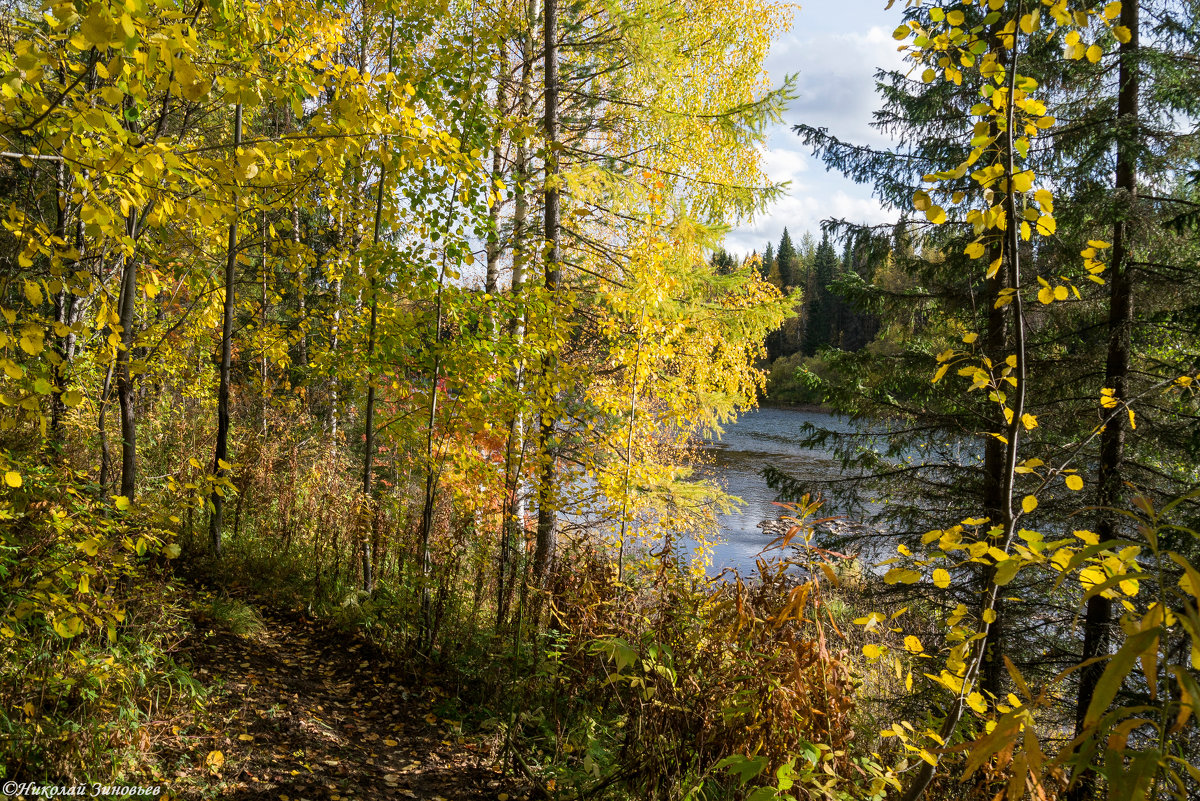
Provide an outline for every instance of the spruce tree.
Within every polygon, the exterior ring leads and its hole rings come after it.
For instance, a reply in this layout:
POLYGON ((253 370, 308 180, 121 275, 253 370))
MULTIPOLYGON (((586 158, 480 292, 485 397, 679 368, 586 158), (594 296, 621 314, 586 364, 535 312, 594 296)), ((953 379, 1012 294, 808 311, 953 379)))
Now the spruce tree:
POLYGON ((783 286, 773 245, 768 243, 764 252, 762 263, 761 274, 764 280, 781 289, 783 286))
POLYGON ((817 249, 814 260, 812 285, 809 289, 810 300, 807 305, 803 351, 806 355, 813 355, 820 350, 833 344, 836 336, 836 298, 829 289, 837 271, 837 257, 834 248, 826 234, 817 249))
POLYGON ((803 277, 803 266, 786 227, 785 227, 775 259, 783 288, 788 289, 802 285, 803 277))
MULTIPOLYGON (((1100 389, 1123 379, 1122 398, 1136 397, 1160 381, 1194 370, 1195 316, 1179 313, 1195 304, 1195 247, 1162 225, 1188 207, 1172 180, 1196 151, 1197 135, 1175 121, 1196 115, 1197 61, 1197 3, 1141 2, 1142 20, 1154 20, 1152 38, 1144 21, 1141 48, 1108 38, 1102 58, 1067 61, 1058 42, 1030 36, 1020 72, 1035 77, 1057 121, 1055 136, 1037 139, 1028 162, 1054 182, 1056 236, 1027 244, 1023 258, 1030 267, 1022 293, 1037 294, 1036 279, 1071 280, 1078 292, 1065 304, 1036 303, 1029 310, 1028 410, 1040 423, 1025 452, 1054 465, 1070 456, 1093 471, 1088 484, 1111 485, 1115 475, 1132 482, 1158 506, 1194 487, 1195 438, 1181 435, 1177 421, 1196 421, 1195 400, 1142 401, 1136 432, 1129 426, 1122 448, 1113 448, 1117 431, 1093 440, 1100 389), (1086 266, 1089 241, 1117 239, 1123 239, 1121 263, 1090 284, 1086 266), (1130 65, 1138 67, 1141 104, 1128 91, 1130 65)), ((929 383, 934 354, 959 345, 960 330, 981 332, 976 348, 995 361, 1011 351, 1012 328, 995 311, 998 287, 961 256, 974 231, 955 211, 961 196, 948 205, 946 223, 934 226, 905 214, 890 234, 834 223, 833 230, 870 237, 890 250, 887 260, 874 260, 874 276, 843 275, 837 287, 880 315, 882 347, 828 356, 836 377, 826 389, 838 411, 875 419, 883 447, 858 447, 862 441, 842 440, 839 451, 863 476, 858 497, 843 483, 833 499, 845 511, 873 514, 885 548, 979 512, 993 518, 1000 476, 994 433, 1004 430, 993 405, 981 395, 929 383), (868 494, 888 502, 878 512, 854 505, 868 494)), ((966 72, 961 83, 921 81, 915 73, 879 73, 883 104, 875 125, 900 143, 882 152, 845 143, 810 125, 795 129, 826 163, 857 180, 873 184, 878 198, 903 210, 911 207, 925 175, 963 162, 978 132, 967 119, 982 87, 966 72)), ((980 686, 991 692, 1003 691, 1008 681, 1002 658, 1008 657, 1023 675, 1047 678, 1079 663, 1081 652, 1102 659, 1109 650, 1098 633, 1114 630, 1102 608, 1088 623, 1094 634, 1086 645, 1072 616, 1078 599, 1023 575, 1008 587, 991 634, 980 686)), ((1046 492, 1027 526, 1054 528, 1086 502, 1068 492, 1046 492)), ((952 604, 969 596, 987 576, 979 571, 941 592, 916 591, 928 602, 952 604)), ((968 28, 986 23, 978 6, 954 5, 968 28)), ((1075 699, 1066 700, 1054 710, 1064 730, 1075 722, 1075 699)), ((928 27, 934 9, 913 7, 904 16, 928 27)), ((980 187, 967 176, 954 188, 970 198, 980 187)), ((1139 5, 1132 1, 1121 8, 1126 19, 1139 5)), ((1092 512, 1098 528, 1105 515, 1092 512)))

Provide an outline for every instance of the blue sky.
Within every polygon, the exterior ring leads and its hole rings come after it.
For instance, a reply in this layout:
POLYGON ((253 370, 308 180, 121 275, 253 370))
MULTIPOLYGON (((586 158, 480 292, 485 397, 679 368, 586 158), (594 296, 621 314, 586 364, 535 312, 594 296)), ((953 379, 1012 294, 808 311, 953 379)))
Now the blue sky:
POLYGON ((899 2, 889 11, 884 11, 888 0, 808 0, 794 13, 792 30, 775 42, 767 62, 768 75, 776 85, 788 74, 798 73, 797 95, 784 115, 784 122, 771 131, 764 156, 765 171, 772 180, 792 182, 785 196, 752 223, 735 228, 726 238, 725 247, 738 255, 762 249, 767 241, 777 243, 785 225, 795 237, 807 230, 819 235, 820 220, 834 216, 865 223, 883 222, 893 217, 872 198, 870 186, 859 186, 824 167, 790 130, 796 122, 826 127, 837 137, 860 144, 883 145, 888 141, 868 126, 877 104, 873 74, 877 67, 898 67, 902 62, 891 33, 900 23, 903 4, 899 2))

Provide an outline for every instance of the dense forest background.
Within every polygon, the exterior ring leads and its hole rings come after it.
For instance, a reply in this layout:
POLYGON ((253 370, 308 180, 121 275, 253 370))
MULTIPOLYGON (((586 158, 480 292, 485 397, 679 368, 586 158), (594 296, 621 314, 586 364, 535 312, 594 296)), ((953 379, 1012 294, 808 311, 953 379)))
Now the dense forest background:
POLYGON ((876 126, 897 144, 881 150, 839 140, 815 120, 784 119, 793 83, 770 84, 762 64, 794 9, 764 0, 429 2, 9 1, 0 13, 0 315, 0 779, 56 785, 97 782, 160 787, 179 797, 748 798, 1191 799, 1200 791, 1200 506, 1200 106, 1200 9, 1193 0, 888 2, 906 70, 879 72, 876 126), (796 440, 836 449, 843 473, 822 483, 767 471, 784 504, 752 576, 710 565, 718 514, 736 502, 696 473, 704 439, 762 400, 820 404, 855 423, 855 434, 797 430, 796 440), (829 167, 870 186, 896 220, 873 228, 841 219, 748 255, 725 252, 722 237, 787 192, 762 171, 766 131, 783 121, 829 167))
MULTIPOLYGON (((826 349, 855 353, 873 342, 880 327, 880 319, 842 287, 847 279, 872 284, 879 252, 868 249, 866 239, 858 235, 846 243, 840 256, 827 234, 818 241, 808 231, 795 243, 786 227, 778 244, 767 243, 762 254, 752 253, 749 259, 756 264, 761 279, 787 295, 798 289, 800 300, 780 327, 769 334, 764 341, 767 381, 761 399, 767 402, 789 404, 822 404, 826 396, 819 382, 831 375, 821 354, 826 349)), ((717 271, 730 272, 744 260, 720 249, 710 258, 717 271)))

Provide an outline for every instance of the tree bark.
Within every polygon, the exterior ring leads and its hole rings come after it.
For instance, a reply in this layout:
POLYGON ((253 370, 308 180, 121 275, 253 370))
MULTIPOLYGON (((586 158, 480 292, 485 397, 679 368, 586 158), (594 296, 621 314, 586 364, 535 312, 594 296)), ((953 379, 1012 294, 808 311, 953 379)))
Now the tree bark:
MULTIPOLYGON (((997 409, 985 438, 984 465, 983 505, 986 516, 994 523, 1003 518, 1004 466, 1005 446, 1000 437, 1004 435, 1005 423, 997 409)), ((984 662, 981 672, 980 689, 996 698, 1003 697, 1003 619, 1005 612, 1002 599, 997 599, 996 618, 989 630, 984 646, 984 662)), ((986 299, 989 306, 985 338, 985 352, 994 364, 1002 364, 1008 344, 1005 308, 995 306, 1005 282, 999 274, 986 280, 986 299)), ((982 571, 984 590, 995 581, 996 565, 990 565, 982 571)), ((987 256, 989 265, 1002 256, 1002 249, 998 247, 989 248, 987 256)), ((994 121, 991 125, 993 134, 998 132, 994 121)), ((998 23, 993 28, 993 33, 1000 27, 998 23)), ((1002 57, 1000 62, 1004 63, 1008 60, 1002 57)))
POLYGON ((257 428, 264 441, 267 433, 266 426, 267 416, 269 367, 267 347, 267 325, 269 296, 268 291, 268 255, 267 251, 268 227, 265 212, 260 215, 262 241, 260 259, 261 264, 259 324, 260 349, 259 380, 260 378, 257 428))
MULTIPOLYGON (((218 402, 218 424, 213 465, 213 473, 219 480, 229 474, 223 464, 228 462, 228 437, 230 425, 229 404, 233 318, 235 295, 235 273, 237 253, 237 199, 235 190, 233 214, 229 224, 225 277, 218 402)), ((213 510, 210 519, 210 545, 213 555, 219 558, 222 554, 221 529, 225 498, 221 489, 214 487, 212 495, 213 510)), ((240 146, 242 139, 242 107, 240 103, 235 107, 234 128, 234 148, 240 146)))
MULTIPOLYGON (((376 400, 376 388, 371 368, 376 346, 378 311, 378 288, 375 271, 373 266, 368 276, 368 289, 371 295, 367 350, 367 392, 364 425, 363 495, 372 519, 375 514, 373 498, 373 480, 375 445, 375 429, 374 420, 376 400)), ((381 161, 379 174, 374 217, 372 245, 377 247, 380 241, 387 172, 386 163, 381 161)), ((373 591, 373 539, 364 532, 361 552, 363 589, 369 593, 373 591)), ((392 68, 392 54, 395 19, 393 14, 388 41, 388 70, 392 68)), ((384 106, 390 111, 390 99, 384 106)))
MULTIPOLYGON (((299 374, 305 374, 308 369, 308 329, 307 314, 308 268, 305 262, 301 261, 301 269, 298 276, 297 297, 298 314, 301 331, 297 347, 297 355, 295 365, 299 374)), ((294 258, 299 259, 302 245, 300 216, 298 203, 294 202, 291 208, 292 238, 294 249, 294 258)))
MULTIPOLYGON (((524 451, 524 428, 520 405, 514 408, 509 420, 505 459, 505 492, 497 573, 497 609, 496 628, 501 629, 508 617, 514 580, 515 551, 518 537, 523 533, 523 511, 519 493, 521 465, 524 451)), ((514 202, 512 239, 513 261, 511 290, 514 307, 510 334, 516 350, 520 352, 525 332, 523 296, 528 256, 526 245, 528 238, 526 230, 529 207, 528 183, 529 179, 529 151, 527 142, 522 140, 515 149, 514 202)), ((523 119, 532 111, 531 83, 535 45, 533 32, 538 13, 537 0, 526 0, 527 22, 523 44, 518 115, 523 119)), ((513 378, 515 398, 519 398, 524 380, 524 361, 518 361, 513 378)))
POLYGON ((435 431, 440 371, 440 340, 443 306, 442 302, 445 279, 445 265, 443 261, 439 277, 435 316, 433 370, 430 387, 430 399, 428 408, 426 453, 427 467, 420 535, 421 599, 422 618, 421 645, 426 648, 432 648, 434 630, 431 599, 428 584, 432 566, 430 546, 438 480, 438 468, 435 449, 435 431))
MULTIPOLYGON (((558 131, 558 93, 557 0, 546 0, 544 15, 544 60, 545 98, 544 127, 545 142, 544 233, 547 244, 545 278, 545 285, 552 303, 559 285, 561 252, 559 217, 560 194, 557 183, 559 168, 556 146, 558 131)), ((537 589, 544 590, 553 564, 557 533, 557 505, 556 492, 557 470, 557 449, 552 443, 555 430, 553 408, 543 408, 541 412, 541 461, 538 494, 538 515, 533 579, 537 589)), ((542 361, 542 372, 546 387, 546 398, 552 398, 557 369, 557 360, 553 352, 547 352, 542 361)), ((537 626, 537 616, 532 619, 537 626)))
MULTIPOLYGON (((1008 286, 1016 289, 1010 304, 1013 340, 1016 362, 1014 377, 1017 383, 1012 392, 1011 419, 1007 427, 1002 469, 1001 511, 1002 529, 1001 541, 995 546, 1007 553, 1015 536, 1019 515, 1014 508, 1016 471, 1019 452, 1019 442, 1026 397, 1027 357, 1023 304, 1020 290, 1021 280, 1020 238, 1018 225, 1008 224, 1004 232, 1005 266, 1008 286)), ((972 652, 968 652, 963 679, 964 687, 972 685, 977 681, 985 661, 991 626, 986 620, 990 612, 994 614, 998 603, 999 587, 994 580, 989 580, 979 606, 979 617, 982 622, 982 643, 972 652)), ((1004 175, 1006 190, 1003 202, 1006 218, 1010 222, 1018 219, 1013 177, 1015 173, 1014 152, 1015 104, 1009 102, 1006 109, 1007 118, 1004 136, 1004 175)), ((918 801, 936 774, 937 762, 932 763, 922 761, 915 775, 901 797, 901 801, 918 801)), ((951 740, 964 711, 965 703, 964 693, 960 693, 951 703, 939 731, 941 741, 951 740)), ((1007 76, 1008 98, 1015 96, 1017 57, 1014 49, 1007 76)))
MULTIPOLYGON (((499 293, 499 259, 501 251, 499 232, 501 205, 498 197, 489 210, 489 227, 485 247, 486 263, 485 292, 494 297, 499 293)), ((502 119, 507 109, 506 80, 509 67, 506 59, 502 57, 497 81, 496 100, 497 115, 502 119)), ((493 153, 490 192, 495 192, 503 170, 503 137, 498 137, 493 153)), ((499 330, 493 315, 492 325, 493 335, 499 335, 499 330)))
MULTIPOLYGON (((133 393, 133 384, 130 369, 137 287, 137 265, 135 255, 129 254, 122 258, 123 267, 118 316, 121 329, 121 342, 117 357, 116 370, 116 386, 120 412, 122 440, 122 458, 120 495, 125 496, 130 502, 135 501, 137 478, 136 420, 133 393)), ((127 219, 126 228, 127 235, 132 239, 136 238, 136 215, 131 211, 127 219)))
MULTIPOLYGON (((55 390, 51 398, 50 442, 52 449, 60 452, 64 444, 63 419, 66 412, 63 395, 66 390, 71 358, 68 342, 74 335, 55 336, 55 352, 57 363, 52 364, 55 390)), ((56 206, 57 210, 55 236, 65 241, 70 207, 70 178, 64 162, 59 161, 56 175, 56 206)), ((62 289, 56 294, 54 304, 54 319, 59 326, 70 326, 76 298, 68 287, 69 281, 64 275, 62 289)))
MULTIPOLYGON (((373 271, 368 278, 371 297, 366 358, 368 363, 366 406, 364 416, 364 455, 362 485, 363 496, 368 505, 372 505, 375 443, 375 427, 374 422, 376 399, 376 387, 371 371, 371 364, 376 346, 378 309, 378 288, 373 271)), ((373 590, 372 559, 370 538, 365 536, 361 548, 363 588, 368 593, 373 590)), ((379 243, 386 170, 381 167, 377 192, 373 239, 374 245, 379 243)))
MULTIPOLYGON (((1099 409, 1105 425, 1101 433, 1096 502, 1098 508, 1097 533, 1101 543, 1117 535, 1118 516, 1111 510, 1122 500, 1122 474, 1127 415, 1125 407, 1130 395, 1128 386, 1134 302, 1128 221, 1137 200, 1137 170, 1134 140, 1140 125, 1138 58, 1139 44, 1139 0, 1126 0, 1122 5, 1119 23, 1130 31, 1130 39, 1120 45, 1117 116, 1116 213, 1114 221, 1110 276, 1110 299, 1105 378, 1105 386, 1112 389, 1116 407, 1099 409)), ((1110 647, 1112 616, 1112 601, 1098 594, 1088 600, 1084 623, 1083 661, 1107 655, 1110 647)), ((1081 669, 1076 707, 1076 738, 1084 733, 1084 718, 1106 664, 1098 662, 1081 669)), ((1075 782, 1068 792, 1068 801, 1082 801, 1096 797, 1096 773, 1091 770, 1076 771, 1075 782)))

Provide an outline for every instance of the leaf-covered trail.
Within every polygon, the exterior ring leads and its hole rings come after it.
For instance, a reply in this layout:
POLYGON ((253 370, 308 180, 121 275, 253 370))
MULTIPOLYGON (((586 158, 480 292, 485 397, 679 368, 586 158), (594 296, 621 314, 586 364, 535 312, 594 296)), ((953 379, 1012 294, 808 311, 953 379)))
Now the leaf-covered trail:
POLYGON ((433 681, 415 682, 368 641, 301 616, 267 612, 265 631, 240 637, 216 623, 200 624, 189 649, 195 678, 211 690, 201 717, 174 725, 163 741, 168 785, 182 798, 280 799, 284 801, 359 799, 425 799, 429 801, 502 801, 524 797, 492 767, 495 760, 487 744, 461 737, 457 722, 441 719, 432 711, 442 697, 440 689, 433 681))

